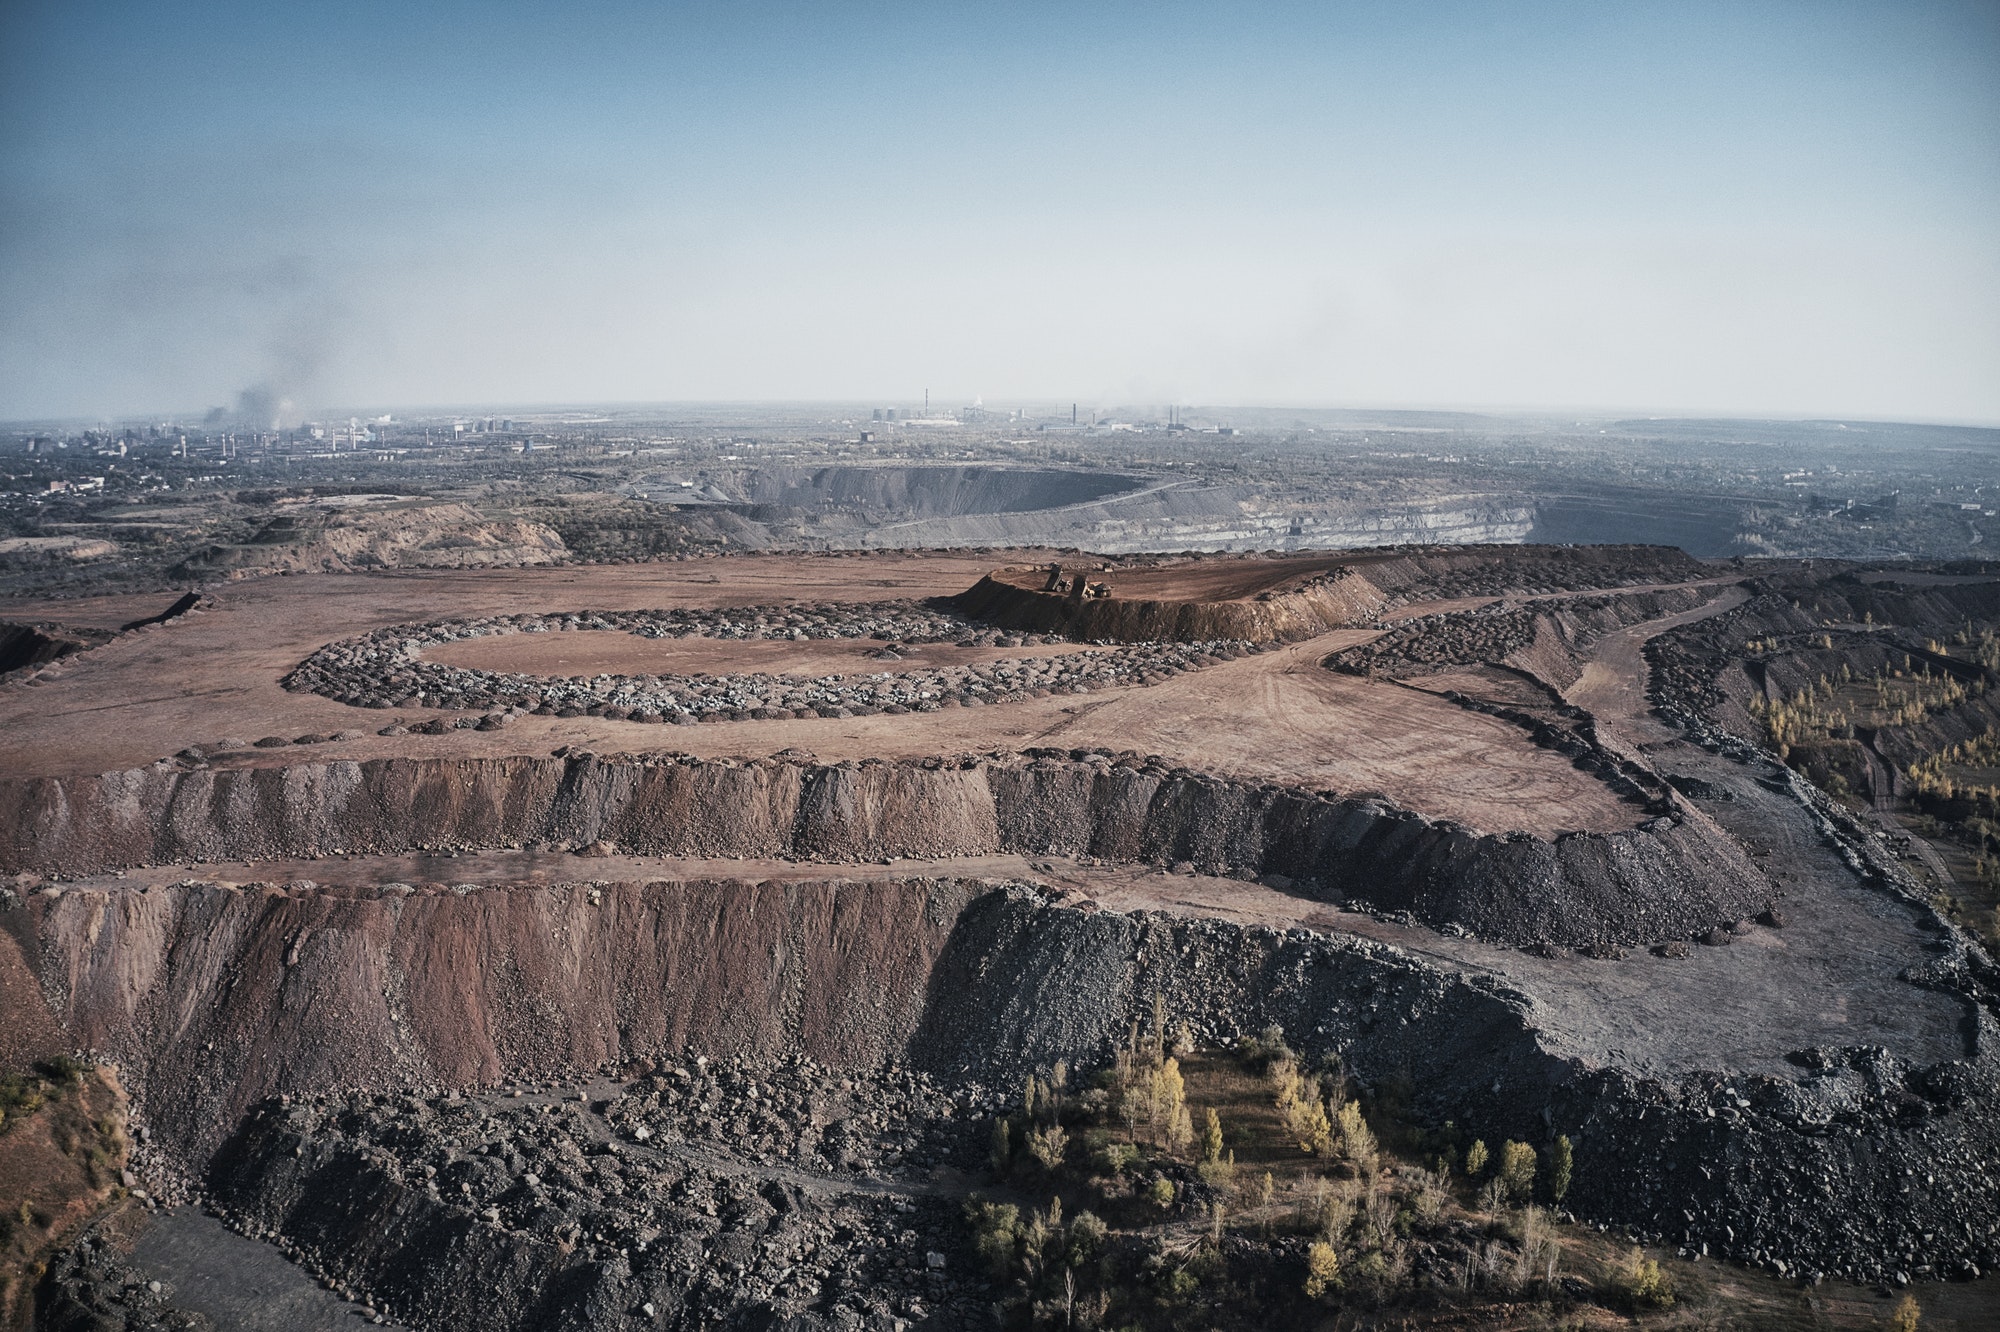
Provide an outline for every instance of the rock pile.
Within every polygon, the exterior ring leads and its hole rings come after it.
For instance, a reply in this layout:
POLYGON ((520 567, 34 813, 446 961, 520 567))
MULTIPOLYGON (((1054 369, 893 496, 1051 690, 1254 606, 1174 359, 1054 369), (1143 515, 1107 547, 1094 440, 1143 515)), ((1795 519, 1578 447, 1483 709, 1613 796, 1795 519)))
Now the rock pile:
POLYGON ((1575 590, 1686 581, 1713 576, 1717 569, 1672 546, 1529 546, 1512 548, 1505 559, 1492 559, 1489 551, 1459 547, 1410 550, 1393 570, 1372 565, 1363 571, 1402 601, 1435 598, 1513 595, 1542 595, 1575 590))
POLYGON ((147 1281, 105 1237, 88 1233, 80 1241, 57 1255, 35 1291, 35 1327, 50 1332, 215 1332, 215 1324, 205 1315, 175 1306, 171 1292, 158 1281, 147 1281))
POLYGON ((884 645, 873 655, 887 668, 902 660, 896 646, 948 643, 963 647, 1031 647, 1064 640, 1006 634, 915 602, 501 616, 391 627, 319 649, 285 679, 286 688, 370 708, 425 706, 496 713, 511 710, 556 716, 595 715, 645 722, 843 717, 928 711, 1147 684, 1258 650, 1242 641, 1128 643, 1056 656, 1008 658, 950 666, 808 677, 769 673, 619 676, 564 679, 450 666, 422 658, 425 647, 488 635, 561 631, 621 631, 658 639, 782 640, 876 639, 884 645))
POLYGON ((211 1180, 228 1222, 254 1238, 275 1240, 339 1292, 364 1290, 398 1320, 439 1329, 772 1326, 797 1317, 809 1326, 861 1328, 908 1320, 946 1327, 976 1325, 989 1297, 964 1244, 954 1194, 931 1183, 934 1172, 974 1170, 983 1157, 987 1116, 1002 1100, 976 1083, 947 1087, 909 1070, 833 1071, 803 1059, 762 1065, 692 1059, 631 1080, 578 1087, 533 1083, 470 1096, 342 1095, 264 1103, 216 1163, 211 1180), (509 1273, 504 1290, 488 1274, 509 1273))
POLYGON ((1438 614, 1413 619, 1368 642, 1342 650, 1327 659, 1328 667, 1350 674, 1387 674, 1395 676, 1420 674, 1463 665, 1501 662, 1533 645, 1536 610, 1488 607, 1473 611, 1438 614))

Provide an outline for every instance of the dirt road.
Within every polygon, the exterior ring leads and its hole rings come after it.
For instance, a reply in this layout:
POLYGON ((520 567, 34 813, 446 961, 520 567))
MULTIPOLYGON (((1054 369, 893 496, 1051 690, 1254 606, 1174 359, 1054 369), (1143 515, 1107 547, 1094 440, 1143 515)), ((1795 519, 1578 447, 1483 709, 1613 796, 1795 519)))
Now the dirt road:
POLYGON ((1712 600, 1691 610, 1638 624, 1603 636, 1593 648, 1580 678, 1563 694, 1567 702, 1591 712, 1597 719, 1601 740, 1627 757, 1635 756, 1640 745, 1671 740, 1676 733, 1653 717, 1647 700, 1648 668, 1644 655, 1645 644, 1662 633, 1724 613, 1748 601, 1749 591, 1739 585, 1728 587, 1712 600))

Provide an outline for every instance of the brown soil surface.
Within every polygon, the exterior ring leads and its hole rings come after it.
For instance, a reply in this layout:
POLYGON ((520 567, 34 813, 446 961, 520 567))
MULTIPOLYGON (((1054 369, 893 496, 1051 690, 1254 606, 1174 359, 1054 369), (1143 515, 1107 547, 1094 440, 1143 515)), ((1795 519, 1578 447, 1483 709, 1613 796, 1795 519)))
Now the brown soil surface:
MULTIPOLYGON (((436 714, 356 709, 316 695, 287 693, 278 682, 302 657, 328 642, 388 625, 446 616, 926 597, 962 591, 991 569, 990 555, 896 554, 855 557, 765 556, 659 565, 299 576, 251 581, 221 589, 216 608, 131 634, 44 673, 39 684, 0 690, 0 768, 21 775, 78 775, 142 766, 193 744, 364 730, 360 739, 245 754, 231 762, 295 763, 304 759, 369 759, 405 754, 490 756, 543 753, 563 744, 612 751, 675 749, 704 756, 773 754, 797 746, 825 760, 907 757, 1045 745, 1137 750, 1228 775, 1348 792, 1377 791, 1414 810, 1487 831, 1626 828, 1642 817, 1598 780, 1506 723, 1394 685, 1334 674, 1317 665, 1331 651, 1366 639, 1373 630, 1344 630, 1146 687, 906 716, 728 723, 672 728, 591 717, 524 719, 500 731, 384 739, 375 729, 436 714)), ((0 606, 0 613, 80 624, 120 624, 159 611, 159 597, 0 606)), ((765 648, 819 655, 824 645, 780 643, 765 648)))
POLYGON ((1648 673, 1644 656, 1645 644, 1661 633, 1733 610, 1749 599, 1748 590, 1740 586, 1728 588, 1709 602, 1686 612, 1647 622, 1607 635, 1596 644, 1580 678, 1564 692, 1566 701, 1590 711, 1600 719, 1599 735, 1611 746, 1621 745, 1629 755, 1635 745, 1669 741, 1676 734, 1652 716, 1646 695, 1648 673))
POLYGON ((546 676, 593 676, 600 673, 636 675, 712 675, 762 673, 809 677, 937 669, 990 661, 1061 655, 1101 650, 1080 644, 962 648, 940 643, 898 649, 901 661, 873 656, 883 645, 868 639, 803 640, 726 640, 696 637, 657 639, 615 631, 572 631, 537 634, 490 635, 437 645, 423 651, 424 658, 459 667, 546 676))

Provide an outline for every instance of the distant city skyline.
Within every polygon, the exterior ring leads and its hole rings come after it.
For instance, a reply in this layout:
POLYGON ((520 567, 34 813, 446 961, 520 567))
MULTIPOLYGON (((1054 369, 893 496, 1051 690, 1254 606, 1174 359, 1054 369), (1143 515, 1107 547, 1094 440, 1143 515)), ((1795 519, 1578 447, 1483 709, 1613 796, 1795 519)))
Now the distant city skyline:
POLYGON ((2000 7, 1982 3, 1757 3, 1156 6, 461 5, 11 4, 0 23, 0 419, 188 413, 260 392, 311 413, 374 406, 726 402, 964 402, 1192 403, 2000 422, 2000 7))

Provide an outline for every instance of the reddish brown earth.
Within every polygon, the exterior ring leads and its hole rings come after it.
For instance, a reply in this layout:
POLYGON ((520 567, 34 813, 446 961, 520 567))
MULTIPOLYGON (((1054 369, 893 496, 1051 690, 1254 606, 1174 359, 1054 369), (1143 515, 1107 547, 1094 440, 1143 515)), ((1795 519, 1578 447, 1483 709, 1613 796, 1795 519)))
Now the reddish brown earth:
MULTIPOLYGON (((39 684, 0 689, 0 769, 15 775, 81 775, 138 767, 196 744, 365 729, 362 738, 237 758, 258 764, 418 755, 491 756, 544 753, 563 744, 611 751, 669 747, 704 756, 768 755, 799 747, 825 760, 888 758, 1047 745, 1138 750, 1227 775, 1350 792, 1378 791, 1411 809, 1484 831, 1629 828, 1636 811, 1562 756, 1535 746, 1514 726, 1393 685, 1337 675, 1317 665, 1328 652, 1368 637, 1374 630, 1338 630, 1279 651, 1218 665, 1153 687, 907 716, 724 723, 670 729, 593 717, 524 719, 502 731, 383 739, 375 729, 430 714, 359 709, 280 687, 280 679, 314 648, 379 627, 446 616, 927 597, 963 591, 991 568, 984 558, 941 553, 856 556, 773 556, 661 565, 301 576, 265 579, 221 588, 214 608, 132 634, 42 673, 39 684)), ((155 597, 0 606, 0 614, 86 625, 118 625, 159 610, 155 597)), ((737 661, 770 671, 794 652, 802 670, 828 659, 824 644, 764 642, 738 659, 738 644, 696 648, 712 672, 737 661)), ((510 636, 452 646, 474 653, 557 651, 538 636, 510 636)), ((580 632, 562 639, 630 639, 615 648, 645 655, 664 644, 625 635, 580 632)))
POLYGON ((1049 590, 1047 566, 1011 565, 994 571, 956 600, 962 611, 1005 627, 1042 632, 1056 631, 1082 640, 1247 640, 1257 642, 1294 642, 1334 628, 1364 622, 1389 600, 1384 590, 1346 567, 1354 562, 1329 553, 1315 556, 1193 558, 1152 566, 1127 567, 1092 561, 1066 563, 1066 591, 1049 590), (1093 585, 1092 595, 1072 595, 1077 576, 1093 585))

